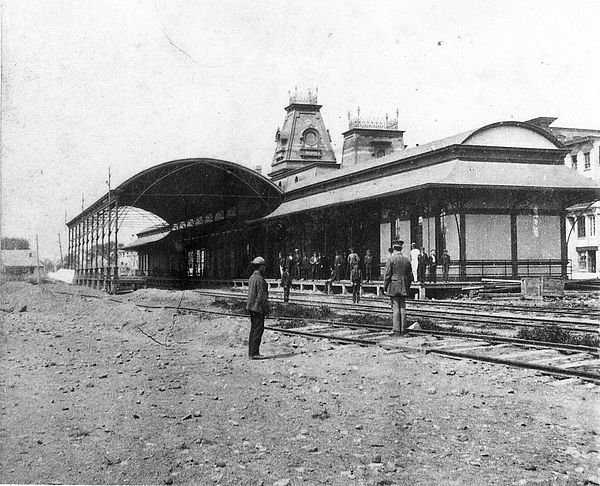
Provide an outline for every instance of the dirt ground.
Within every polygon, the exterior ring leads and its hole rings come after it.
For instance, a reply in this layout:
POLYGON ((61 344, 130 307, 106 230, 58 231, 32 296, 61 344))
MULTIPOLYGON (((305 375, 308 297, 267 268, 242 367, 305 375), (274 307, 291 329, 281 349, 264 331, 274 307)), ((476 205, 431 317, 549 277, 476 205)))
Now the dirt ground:
POLYGON ((163 309, 149 311, 134 307, 134 303, 168 304, 195 307, 210 306, 212 299, 188 292, 143 290, 120 297, 125 303, 118 303, 97 291, 55 284, 6 283, 0 286, 0 305, 14 307, 13 313, 1 312, 1 358, 0 479, 1 483, 297 485, 494 485, 599 484, 600 387, 571 380, 562 381, 521 370, 373 347, 366 348, 265 333, 261 352, 271 359, 250 362, 247 358, 248 318, 187 315, 163 309), (58 292, 97 294, 100 300, 62 294, 58 292))

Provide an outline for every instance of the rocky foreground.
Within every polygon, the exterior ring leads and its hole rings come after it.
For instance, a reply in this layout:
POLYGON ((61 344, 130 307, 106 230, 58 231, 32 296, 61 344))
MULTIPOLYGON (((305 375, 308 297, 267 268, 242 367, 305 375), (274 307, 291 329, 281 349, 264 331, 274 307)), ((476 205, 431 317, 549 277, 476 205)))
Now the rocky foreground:
POLYGON ((257 362, 247 360, 248 319, 189 315, 162 309, 148 311, 135 307, 135 302, 203 307, 211 307, 212 299, 187 292, 146 290, 120 297, 125 303, 115 302, 101 292, 64 285, 11 283, 0 285, 1 351, 0 481, 4 483, 298 485, 302 484, 361 485, 470 485, 599 484, 600 388, 572 380, 562 381, 521 370, 376 348, 364 348, 266 333, 261 352, 271 358, 257 362), (101 297, 93 300, 57 292, 86 293, 101 297))

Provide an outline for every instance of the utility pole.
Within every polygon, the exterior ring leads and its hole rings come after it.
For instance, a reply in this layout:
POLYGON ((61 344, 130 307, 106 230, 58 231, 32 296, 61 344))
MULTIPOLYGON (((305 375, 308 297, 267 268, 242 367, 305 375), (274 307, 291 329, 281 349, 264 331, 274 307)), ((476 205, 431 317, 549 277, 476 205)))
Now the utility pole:
POLYGON ((61 269, 63 266, 63 257, 61 241, 60 233, 58 233, 58 241, 59 245, 60 255, 61 269))
POLYGON ((38 276, 38 286, 41 282, 41 274, 39 256, 39 249, 38 236, 36 233, 36 253, 38 276))

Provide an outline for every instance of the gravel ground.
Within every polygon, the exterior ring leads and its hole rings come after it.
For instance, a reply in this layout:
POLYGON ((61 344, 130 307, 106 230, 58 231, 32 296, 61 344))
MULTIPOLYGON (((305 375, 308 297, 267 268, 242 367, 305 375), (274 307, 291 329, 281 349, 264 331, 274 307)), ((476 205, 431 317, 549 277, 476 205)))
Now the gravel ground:
POLYGON ((248 318, 187 315, 163 309, 148 311, 135 307, 134 302, 209 308, 213 299, 188 292, 144 290, 120 297, 126 303, 116 303, 98 291, 54 284, 40 286, 9 282, 0 286, 0 305, 14 312, 0 312, 2 338, 0 348, 1 397, 0 440, 0 481, 5 483, 298 485, 303 484, 362 485, 494 485, 599 484, 599 387, 572 380, 560 380, 521 370, 372 347, 359 347, 265 333, 261 352, 270 358, 260 361, 247 360, 248 318), (88 299, 56 292, 95 294, 100 299, 88 299))

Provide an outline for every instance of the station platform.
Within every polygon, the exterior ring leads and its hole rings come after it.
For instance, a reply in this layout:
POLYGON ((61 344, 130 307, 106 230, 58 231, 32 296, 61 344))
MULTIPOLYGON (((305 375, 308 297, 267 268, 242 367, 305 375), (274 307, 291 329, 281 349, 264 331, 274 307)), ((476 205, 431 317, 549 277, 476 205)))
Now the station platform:
MULTIPOLYGON (((292 291, 311 292, 319 292, 325 294, 352 294, 352 283, 348 280, 335 281, 330 283, 326 280, 293 280, 291 288, 292 291)), ((460 293, 466 289, 473 286, 474 281, 447 281, 449 282, 423 283, 414 283, 410 286, 415 298, 420 299, 427 298, 430 294, 441 291, 460 293)), ((230 286, 241 289, 246 289, 248 285, 248 279, 235 279, 233 280, 203 280, 201 287, 218 286, 230 286)), ((383 290, 384 283, 381 279, 368 282, 361 283, 361 294, 365 295, 384 296, 383 290)), ((268 285, 270 290, 283 290, 279 279, 266 279, 268 285)))

